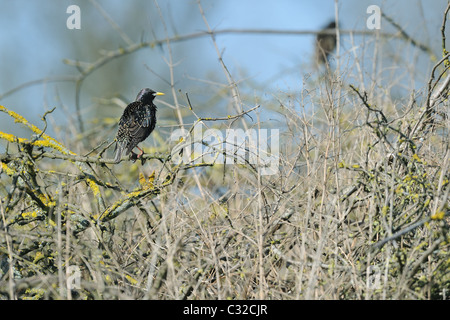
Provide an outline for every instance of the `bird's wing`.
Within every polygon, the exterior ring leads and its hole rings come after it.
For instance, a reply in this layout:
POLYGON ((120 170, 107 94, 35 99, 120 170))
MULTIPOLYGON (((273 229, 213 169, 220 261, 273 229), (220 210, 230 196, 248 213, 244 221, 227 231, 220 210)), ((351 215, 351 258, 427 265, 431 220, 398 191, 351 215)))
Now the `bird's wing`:
POLYGON ((117 135, 118 148, 127 149, 127 153, 128 153, 149 135, 152 125, 152 121, 154 121, 151 116, 150 108, 144 105, 140 102, 136 101, 131 103, 128 105, 119 121, 119 127, 117 135))
POLYGON ((151 114, 149 108, 144 106, 139 102, 134 102, 126 108, 130 107, 129 112, 123 116, 119 122, 119 126, 126 128, 128 135, 133 138, 141 136, 147 131, 151 124, 151 114))

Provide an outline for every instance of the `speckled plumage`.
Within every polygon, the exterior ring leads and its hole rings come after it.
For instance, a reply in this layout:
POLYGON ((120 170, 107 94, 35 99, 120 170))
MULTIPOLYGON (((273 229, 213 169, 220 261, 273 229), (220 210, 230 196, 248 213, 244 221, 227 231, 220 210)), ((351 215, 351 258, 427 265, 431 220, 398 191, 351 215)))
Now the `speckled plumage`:
MULTIPOLYGON (((156 124, 156 112, 157 108, 153 102, 155 96, 164 94, 147 88, 140 90, 135 101, 129 104, 125 109, 119 121, 119 126, 116 137, 117 142, 116 147, 115 161, 116 163, 120 162, 123 152, 126 155, 130 154, 135 147, 139 148, 138 144, 146 139, 154 129, 156 124)), ((141 149, 141 153, 138 157, 142 155, 143 151, 141 149)))

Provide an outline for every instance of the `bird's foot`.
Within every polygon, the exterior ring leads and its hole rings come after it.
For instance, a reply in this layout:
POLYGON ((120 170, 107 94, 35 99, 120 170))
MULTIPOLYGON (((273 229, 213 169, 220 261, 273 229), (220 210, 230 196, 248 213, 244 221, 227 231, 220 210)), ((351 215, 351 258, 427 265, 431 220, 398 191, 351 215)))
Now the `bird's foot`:
POLYGON ((129 157, 130 161, 132 161, 133 163, 141 156, 133 152, 131 152, 129 157))
POLYGON ((141 160, 141 164, 144 165, 146 161, 147 160, 143 157, 141 157, 145 154, 144 153, 141 149, 142 152, 139 154, 137 154, 133 152, 130 153, 130 159, 133 163, 137 161, 136 160, 140 159, 141 160))
POLYGON ((141 165, 144 165, 146 161, 146 160, 143 156, 144 153, 142 151, 142 155, 141 153, 138 157, 141 161, 141 165))

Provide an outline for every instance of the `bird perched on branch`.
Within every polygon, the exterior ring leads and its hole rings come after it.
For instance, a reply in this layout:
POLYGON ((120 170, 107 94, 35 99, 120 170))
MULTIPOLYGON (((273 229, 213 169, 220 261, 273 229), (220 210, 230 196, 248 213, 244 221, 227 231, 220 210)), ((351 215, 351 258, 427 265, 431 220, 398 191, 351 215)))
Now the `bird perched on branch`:
POLYGON ((322 31, 328 32, 332 31, 336 28, 336 24, 333 20, 324 28, 318 34, 316 38, 315 50, 316 60, 318 64, 324 64, 328 63, 329 56, 334 50, 336 46, 336 34, 331 34, 325 33, 322 31))
POLYGON ((140 90, 135 101, 129 104, 125 109, 119 121, 119 126, 116 138, 116 152, 114 160, 116 163, 120 162, 123 153, 125 152, 125 155, 131 154, 130 158, 134 161, 142 156, 144 152, 138 146, 138 144, 146 139, 154 129, 156 124, 156 112, 157 108, 154 104, 153 101, 156 96, 164 95, 164 93, 154 91, 148 88, 140 90), (132 151, 135 147, 140 150, 140 154, 137 155, 132 151))

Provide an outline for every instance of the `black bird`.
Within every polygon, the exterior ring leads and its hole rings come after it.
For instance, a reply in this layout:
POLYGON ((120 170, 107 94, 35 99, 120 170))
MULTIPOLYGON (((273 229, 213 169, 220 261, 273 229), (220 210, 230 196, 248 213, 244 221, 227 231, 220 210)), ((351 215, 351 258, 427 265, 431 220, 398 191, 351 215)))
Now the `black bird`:
POLYGON ((117 142, 116 147, 116 152, 114 162, 119 163, 125 150, 125 155, 132 153, 132 159, 135 160, 143 155, 143 150, 138 147, 138 144, 146 139, 154 129, 156 124, 156 112, 157 108, 154 104, 153 101, 156 96, 164 95, 164 93, 154 91, 148 88, 140 90, 135 101, 129 104, 125 109, 119 121, 119 126, 116 138, 117 142), (131 151, 136 147, 142 152, 138 155, 137 155, 131 151))
MULTIPOLYGON (((328 63, 329 56, 334 50, 336 46, 336 34, 328 34, 319 32, 316 38, 315 50, 316 58, 317 63, 321 64, 324 63, 328 63)), ((328 32, 334 30, 336 27, 336 23, 333 21, 320 31, 326 31, 328 32)))

